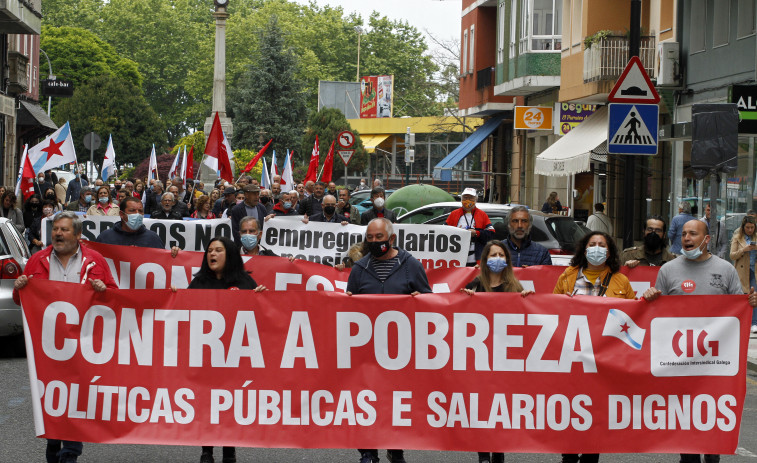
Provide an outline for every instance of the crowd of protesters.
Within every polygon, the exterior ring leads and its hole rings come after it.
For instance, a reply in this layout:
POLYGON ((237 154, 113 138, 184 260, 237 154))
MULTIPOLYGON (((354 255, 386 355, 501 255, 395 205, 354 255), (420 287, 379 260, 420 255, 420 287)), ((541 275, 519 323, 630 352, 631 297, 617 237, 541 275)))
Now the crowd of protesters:
MULTIPOLYGON (((23 275, 15 281, 15 299, 31 277, 87 284, 99 292, 116 286, 101 255, 78 244, 82 232, 81 214, 120 217, 120 221, 97 237, 101 243, 164 248, 159 236, 142 225, 145 216, 167 220, 230 218, 233 238, 213 238, 206 248, 200 271, 194 277, 188 288, 266 290, 250 277, 242 265, 242 255, 274 255, 262 246, 261 237, 266 220, 276 216, 302 215, 304 221, 367 225, 364 240, 349 250, 349 258, 335 266, 339 269, 351 268, 346 290, 347 295, 388 293, 415 295, 432 292, 422 264, 409 253, 397 247, 394 230, 395 214, 385 207, 385 190, 376 182, 370 192, 371 208, 361 214, 349 201, 351 191, 332 183, 308 182, 282 189, 281 180, 275 176, 270 189, 262 188, 256 180, 244 175, 234 184, 220 180, 206 190, 204 183, 176 178, 165 181, 115 180, 113 187, 98 180, 91 186, 85 176, 78 176, 66 185, 50 173, 38 175, 34 193, 21 205, 13 191, 0 187, 1 212, 26 238, 35 255, 29 261, 23 275), (95 261, 97 268, 86 280, 64 272, 70 264, 79 265, 83 256, 95 261), (52 245, 45 248, 41 235, 41 220, 51 217, 52 245), (50 266, 40 265, 44 258, 50 266)), ((695 218, 683 202, 681 213, 673 221, 669 231, 663 217, 648 217, 643 226, 643 245, 620 251, 611 236, 602 231, 591 231, 578 241, 574 256, 552 291, 557 294, 633 299, 637 297, 626 276, 619 272, 621 266, 662 266, 655 285, 641 296, 650 301, 667 294, 745 294, 753 308, 757 303, 755 265, 757 258, 757 219, 752 211, 744 217, 731 242, 730 253, 733 265, 720 258, 720 229, 713 236, 704 220, 695 218), (721 285, 713 286, 706 278, 712 270, 721 275, 721 285), (694 292, 681 293, 682 280, 695 282, 694 292)), ((525 290, 512 272, 513 267, 550 264, 548 250, 530 239, 533 219, 528 207, 512 207, 506 220, 509 236, 503 241, 494 240, 494 229, 486 213, 476 207, 478 195, 474 189, 465 189, 461 196, 461 206, 449 214, 446 225, 470 231, 471 241, 467 264, 479 268, 478 275, 461 290, 473 297, 476 292, 519 292, 524 298, 534 292, 525 290)), ((78 442, 50 440, 46 452, 48 462, 75 462, 84 447, 78 442)), ((562 462, 598 462, 597 454, 562 454, 562 462)), ((504 462, 504 453, 483 451, 478 453, 479 463, 504 462)), ((375 463, 380 460, 377 449, 360 449, 360 463, 375 463)), ((404 452, 398 448, 386 451, 389 462, 405 463, 404 452)), ((213 446, 202 446, 201 463, 213 462, 213 446)), ((223 447, 222 462, 236 462, 234 447, 223 447)), ((699 461, 699 455, 681 455, 681 461, 699 461)), ((707 455, 705 461, 717 461, 716 455, 707 455)), ((174 257, 181 251, 175 247, 171 250, 174 257)), ((559 205, 557 196, 549 199, 559 205)), ((757 316, 752 328, 757 331, 757 316)))

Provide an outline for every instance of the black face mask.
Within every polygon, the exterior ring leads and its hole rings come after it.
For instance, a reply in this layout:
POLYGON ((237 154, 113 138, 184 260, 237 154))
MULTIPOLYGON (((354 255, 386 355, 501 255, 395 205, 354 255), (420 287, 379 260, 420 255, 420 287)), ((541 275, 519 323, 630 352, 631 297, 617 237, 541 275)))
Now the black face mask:
POLYGON ((328 215, 330 215, 334 214, 336 208, 334 207, 336 206, 324 206, 323 208, 324 212, 328 215))
POLYGON ((644 245, 646 250, 651 251, 656 251, 662 249, 664 242, 663 238, 658 235, 658 234, 654 232, 644 235, 644 245))
POLYGON ((55 195, 51 193, 52 194, 48 194, 47 193, 46 198, 51 199, 52 199, 56 196, 55 195))
POLYGON ((114 187, 115 190, 117 191, 121 189, 122 185, 120 185, 116 184, 114 187))
POLYGON ((265 205, 266 203, 267 205, 270 200, 270 198, 266 196, 267 197, 260 197, 260 202, 265 205))
POLYGON ((37 210, 39 207, 39 203, 30 203, 30 208, 33 210, 37 210))
POLYGON ((367 243, 369 250, 372 256, 377 258, 385 255, 391 248, 389 239, 384 241, 375 241, 367 243))

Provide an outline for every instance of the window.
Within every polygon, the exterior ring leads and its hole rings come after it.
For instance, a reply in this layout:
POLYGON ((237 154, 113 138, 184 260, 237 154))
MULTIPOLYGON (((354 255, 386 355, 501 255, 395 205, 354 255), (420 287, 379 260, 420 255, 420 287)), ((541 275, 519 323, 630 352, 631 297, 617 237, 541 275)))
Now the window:
POLYGON ((691 0, 690 23, 689 32, 689 52, 692 53, 700 52, 705 50, 706 8, 706 0, 691 0))
POLYGON ((561 30, 561 22, 562 0, 522 0, 520 43, 519 47, 521 52, 535 52, 560 50, 562 41, 561 30))
POLYGON ((509 46, 510 52, 509 54, 510 58, 515 58, 516 54, 516 47, 518 42, 517 37, 517 30, 518 0, 510 0, 510 6, 511 10, 510 11, 510 39, 509 46))
MULTIPOLYGON (((571 30, 571 15, 569 14, 572 11, 571 6, 571 0, 563 0, 561 12, 563 9, 569 13, 567 14, 562 15, 562 19, 561 23, 562 25, 561 29, 561 33, 567 31, 569 34, 571 30)), ((568 37, 568 40, 563 40, 563 45, 565 50, 569 49, 570 41, 570 37, 568 37)))
POLYGON ((571 38, 570 45, 575 46, 580 45, 582 41, 582 0, 572 0, 573 2, 572 6, 571 23, 571 38))
POLYGON ((469 40, 469 46, 470 46, 468 62, 468 73, 473 73, 475 68, 474 65, 475 58, 474 51, 474 38, 475 26, 471 25, 470 29, 469 40))
POLYGON ((713 10, 713 47, 727 45, 729 41, 730 5, 730 1, 726 2, 718 2, 713 10))
POLYGON ((468 65, 468 30, 464 30, 463 33, 462 56, 461 71, 461 75, 465 75, 467 73, 468 65))
POLYGON ((738 5, 737 38, 743 38, 755 34, 755 0, 739 0, 738 5))
POLYGON ((498 18, 497 25, 498 29, 497 40, 498 41, 497 46, 498 46, 497 53, 497 62, 501 64, 504 60, 505 41, 505 11, 505 3, 503 2, 498 4, 498 18))

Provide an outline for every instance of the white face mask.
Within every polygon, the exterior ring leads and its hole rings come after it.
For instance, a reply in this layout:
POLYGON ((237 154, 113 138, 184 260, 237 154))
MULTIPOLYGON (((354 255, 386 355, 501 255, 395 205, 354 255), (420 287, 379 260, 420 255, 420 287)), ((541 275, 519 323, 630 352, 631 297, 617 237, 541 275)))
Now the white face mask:
POLYGON ((682 249, 684 248, 681 249, 682 253, 687 259, 694 260, 698 259, 702 254, 703 252, 701 248, 706 238, 705 236, 702 241, 697 247, 690 250, 682 249))
POLYGON ((377 197, 373 202, 377 209, 378 208, 382 208, 384 206, 385 202, 384 198, 380 197, 377 197))

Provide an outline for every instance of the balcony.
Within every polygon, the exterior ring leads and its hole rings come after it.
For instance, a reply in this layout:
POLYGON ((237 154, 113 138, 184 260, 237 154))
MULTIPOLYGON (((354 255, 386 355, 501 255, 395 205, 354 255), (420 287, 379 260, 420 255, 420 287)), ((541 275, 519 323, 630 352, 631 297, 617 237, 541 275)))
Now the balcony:
POLYGON ((8 65, 9 69, 8 80, 8 92, 13 95, 15 95, 27 92, 29 87, 27 70, 29 62, 29 58, 21 53, 14 51, 8 51, 8 65))
POLYGON ((482 90, 492 85, 493 81, 494 67, 489 67, 477 71, 476 76, 476 90, 482 90))
POLYGON ((28 34, 39 35, 41 30, 41 0, 0 0, 0 33, 7 34, 28 34))
MULTIPOLYGON (((617 80, 629 61, 628 45, 629 39, 624 36, 608 36, 601 39, 590 47, 584 50, 584 56, 583 79, 585 83, 607 80, 617 80)), ((656 79, 655 58, 655 37, 641 37, 639 56, 650 79, 656 79)))

